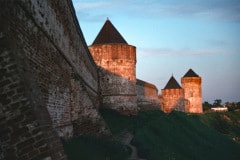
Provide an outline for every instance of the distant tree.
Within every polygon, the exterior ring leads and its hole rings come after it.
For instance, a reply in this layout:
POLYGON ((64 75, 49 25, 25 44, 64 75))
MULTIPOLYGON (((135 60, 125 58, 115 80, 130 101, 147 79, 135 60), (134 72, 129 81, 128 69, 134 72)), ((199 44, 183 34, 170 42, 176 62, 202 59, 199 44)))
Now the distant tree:
POLYGON ((229 111, 234 111, 235 109, 235 103, 230 102, 226 102, 225 105, 226 108, 227 106, 228 110, 229 111))
POLYGON ((213 105, 206 101, 203 103, 203 111, 207 111, 210 110, 213 105))
POLYGON ((221 99, 217 99, 215 100, 214 101, 213 105, 214 107, 223 106, 221 105, 222 101, 221 99))
POLYGON ((236 104, 236 108, 239 109, 240 109, 240 102, 237 102, 236 104))
POLYGON ((225 107, 229 108, 228 109, 228 111, 235 111, 240 109, 240 102, 226 102, 225 105, 225 107))
POLYGON ((229 107, 233 104, 230 102, 226 102, 225 105, 227 107, 229 107))

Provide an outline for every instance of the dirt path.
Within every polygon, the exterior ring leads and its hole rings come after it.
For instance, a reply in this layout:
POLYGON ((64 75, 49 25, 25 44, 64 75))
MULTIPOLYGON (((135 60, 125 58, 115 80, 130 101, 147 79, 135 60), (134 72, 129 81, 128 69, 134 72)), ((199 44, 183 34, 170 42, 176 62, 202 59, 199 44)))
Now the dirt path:
POLYGON ((122 140, 122 143, 130 147, 132 151, 131 155, 129 159, 130 160, 146 160, 144 159, 139 158, 137 152, 137 148, 135 146, 131 145, 131 141, 133 138, 134 137, 131 133, 127 132, 123 135, 121 142, 122 140))

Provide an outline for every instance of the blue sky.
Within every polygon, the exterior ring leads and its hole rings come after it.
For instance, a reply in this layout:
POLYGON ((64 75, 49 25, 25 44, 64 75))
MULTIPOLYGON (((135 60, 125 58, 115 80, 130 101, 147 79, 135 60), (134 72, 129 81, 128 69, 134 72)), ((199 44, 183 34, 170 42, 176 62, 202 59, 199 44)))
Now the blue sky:
POLYGON ((129 44, 137 47, 137 63, 136 67, 137 73, 137 78, 147 81, 156 85, 160 93, 161 89, 164 88, 172 74, 180 84, 182 76, 191 68, 202 77, 202 81, 203 101, 207 101, 211 103, 216 99, 222 99, 223 102, 230 101, 240 101, 240 0, 139 0, 105 0, 101 1, 93 0, 73 0, 73 2, 79 22, 87 44, 91 45, 98 33, 108 17, 113 24, 129 44))

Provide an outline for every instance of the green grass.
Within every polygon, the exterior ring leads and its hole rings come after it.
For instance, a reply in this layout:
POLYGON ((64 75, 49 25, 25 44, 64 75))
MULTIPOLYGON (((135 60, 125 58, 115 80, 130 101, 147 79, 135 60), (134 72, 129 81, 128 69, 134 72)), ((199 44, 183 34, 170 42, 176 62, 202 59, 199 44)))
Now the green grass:
MULTIPOLYGON (((165 114, 160 111, 149 111, 139 112, 139 116, 123 116, 112 110, 102 110, 101 113, 112 132, 114 136, 118 136, 123 132, 127 131, 133 133, 134 137, 131 143, 137 147, 139 156, 148 160, 167 160, 171 159, 184 160, 194 160, 192 159, 201 160, 215 159, 222 160, 240 160, 240 144, 235 142, 231 138, 236 136, 240 137, 240 113, 233 112, 219 113, 208 113, 199 115, 195 114, 191 114, 191 115, 180 112, 173 112, 169 114, 165 114)), ((65 151, 69 157, 70 160, 79 159, 99 160, 108 158, 112 160, 117 159, 125 160, 130 154, 126 147, 115 140, 95 138, 93 137, 78 137, 65 142, 64 143, 65 151)))
POLYGON ((80 137, 75 137, 71 139, 63 141, 64 150, 67 155, 69 160, 126 160, 129 155, 128 147, 127 149, 126 146, 125 146, 116 141, 108 140, 110 139, 96 137, 90 136, 78 136, 80 137))
MULTIPOLYGON (((132 142, 138 149, 140 157, 150 160, 167 159, 181 159, 185 160, 200 159, 227 159, 229 160, 240 159, 240 145, 234 142, 227 136, 220 133, 214 128, 215 124, 213 125, 204 123, 203 120, 207 122, 212 123, 209 119, 215 115, 190 115, 180 112, 173 112, 169 114, 165 114, 160 111, 150 111, 140 112, 138 116, 134 117, 130 117, 119 115, 118 113, 111 111, 102 111, 102 114, 114 134, 126 129, 135 134, 132 142)), ((234 114, 235 120, 240 119, 240 117, 234 114)), ((223 124, 222 128, 225 127, 230 128, 223 124)), ((221 113, 213 113, 217 115, 221 113)))
POLYGON ((223 134, 230 136, 228 137, 233 137, 237 136, 240 137, 240 112, 223 112, 219 113, 214 112, 210 113, 207 113, 199 116, 202 122, 207 125, 215 129, 219 132, 223 134))

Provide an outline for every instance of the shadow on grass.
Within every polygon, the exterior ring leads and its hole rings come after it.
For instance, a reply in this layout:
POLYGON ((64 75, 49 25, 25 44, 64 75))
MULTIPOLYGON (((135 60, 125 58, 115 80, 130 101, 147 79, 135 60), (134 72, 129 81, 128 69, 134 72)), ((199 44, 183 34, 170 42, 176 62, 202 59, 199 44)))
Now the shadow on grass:
POLYGON ((200 159, 208 160, 216 159, 220 160, 231 159, 233 160, 240 159, 240 145, 231 140, 228 136, 222 134, 214 127, 217 127, 227 132, 229 128, 223 120, 221 122, 217 118, 218 123, 214 123, 214 126, 207 125, 201 121, 203 115, 192 114, 188 114, 181 112, 173 112, 169 114, 165 114, 160 111, 147 111, 139 112, 139 115, 131 117, 121 115, 113 111, 105 110, 101 112, 106 122, 115 135, 123 130, 127 130, 133 133, 134 137, 131 143, 137 147, 139 157, 150 160, 181 159, 185 160, 200 159))
POLYGON ((109 139, 96 137, 90 136, 78 136, 80 137, 75 137, 68 140, 62 140, 65 152, 67 155, 69 160, 119 160, 125 160, 130 154, 127 147, 123 145, 116 141, 113 141, 109 139))
MULTIPOLYGON (((236 160, 240 159, 240 145, 232 140, 229 135, 240 136, 240 115, 235 113, 228 113, 197 114, 188 114, 180 112, 173 112, 169 114, 165 114, 160 111, 142 111, 136 116, 127 116, 121 115, 115 111, 109 110, 101 110, 100 112, 111 130, 113 134, 113 137, 117 137, 125 131, 129 132, 134 135, 134 136, 131 142, 137 149, 139 157, 149 160, 167 160, 171 159, 184 160, 211 160, 215 159, 222 160, 236 160)), ((113 138, 113 139, 100 138, 88 136, 80 136, 63 142, 64 148, 67 155, 70 160, 77 160, 81 159, 88 160, 121 160, 128 159, 130 155, 129 149, 118 140, 113 138)))

